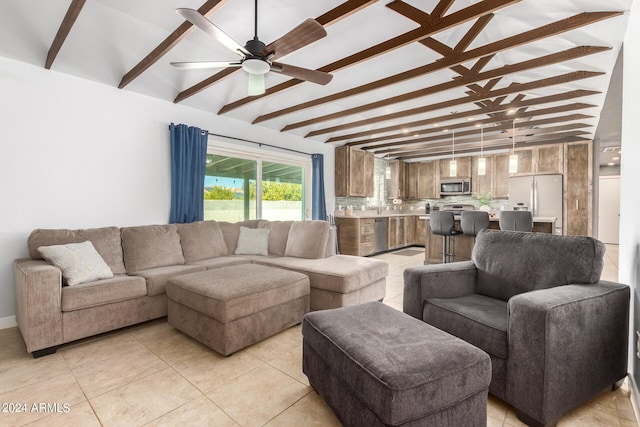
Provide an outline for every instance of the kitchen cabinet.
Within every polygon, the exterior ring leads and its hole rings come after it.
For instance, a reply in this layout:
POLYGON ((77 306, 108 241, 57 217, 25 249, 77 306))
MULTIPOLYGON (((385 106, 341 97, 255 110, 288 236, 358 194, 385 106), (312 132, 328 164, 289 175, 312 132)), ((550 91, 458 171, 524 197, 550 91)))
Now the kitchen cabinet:
POLYGON ((375 218, 341 217, 337 217, 336 221, 338 228, 338 234, 340 253, 348 255, 365 256, 373 254, 375 247, 375 218))
POLYGON ((521 175, 544 174, 550 174, 563 173, 563 144, 554 144, 552 145, 536 146, 536 147, 516 149, 515 152, 518 156, 518 171, 511 176, 521 175))
POLYGON ((494 160, 493 188, 494 198, 507 198, 509 191, 508 179, 509 177, 509 154, 498 154, 493 156, 494 160))
POLYGON ((388 199, 405 199, 405 173, 406 163, 399 160, 391 160, 387 162, 390 169, 390 178, 386 180, 387 196, 388 199))
POLYGON ((437 168, 438 164, 437 161, 431 161, 429 162, 419 162, 409 163, 406 165, 405 182, 405 194, 408 199, 430 199, 438 197, 436 186, 437 168))
POLYGON ((479 157, 472 157, 472 173, 471 177, 472 191, 474 193, 485 193, 489 192, 494 193, 494 180, 495 160, 493 156, 485 156, 485 162, 486 166, 485 175, 478 175, 478 161, 479 157))
POLYGON ((568 143, 564 144, 564 168, 565 172, 564 193, 564 226, 566 235, 592 235, 592 146, 591 142, 580 142, 578 143, 568 143))
POLYGON ((374 154, 354 147, 343 146, 335 148, 335 195, 339 197, 374 197, 374 154))
POLYGON ((414 216, 406 216, 402 219, 404 219, 404 230, 405 246, 410 246, 414 244, 415 236, 414 238, 415 233, 415 229, 416 217, 414 216))
POLYGON ((460 177, 464 178, 471 177, 472 174, 471 167, 472 169, 471 162, 472 164, 471 157, 456 157, 456 175, 453 177, 450 173, 450 159, 442 159, 439 161, 440 177, 443 178, 451 178, 460 177))
POLYGON ((415 225, 414 230, 414 239, 413 241, 414 245, 424 246, 426 238, 426 221, 418 217, 414 217, 415 225))
POLYGON ((395 249, 407 246, 406 241, 405 217, 396 216, 398 217, 389 217, 388 238, 388 249, 395 249))

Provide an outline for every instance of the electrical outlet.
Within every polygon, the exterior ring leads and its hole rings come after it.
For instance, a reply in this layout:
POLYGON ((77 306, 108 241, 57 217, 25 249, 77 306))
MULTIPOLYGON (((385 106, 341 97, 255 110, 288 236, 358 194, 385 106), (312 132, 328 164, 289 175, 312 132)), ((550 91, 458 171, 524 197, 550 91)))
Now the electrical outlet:
POLYGON ((636 345, 636 357, 640 359, 640 332, 636 330, 635 334, 636 340, 635 339, 636 345))

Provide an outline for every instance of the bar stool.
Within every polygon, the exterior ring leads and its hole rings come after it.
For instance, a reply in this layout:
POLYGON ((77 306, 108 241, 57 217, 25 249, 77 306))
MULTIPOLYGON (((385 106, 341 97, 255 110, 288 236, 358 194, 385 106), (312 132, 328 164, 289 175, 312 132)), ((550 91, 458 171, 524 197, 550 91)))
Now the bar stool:
POLYGON ((499 225, 501 230, 531 232, 533 228, 533 222, 532 213, 529 211, 502 211, 500 214, 499 225))
POLYGON ((461 227, 464 235, 471 236, 475 237, 480 230, 489 228, 490 224, 489 214, 484 211, 463 211, 461 214, 461 227))
POLYGON ((450 252, 451 237, 462 233, 454 228, 454 216, 453 212, 445 211, 432 211, 430 214, 429 224, 433 234, 443 236, 443 263, 450 263, 454 254, 450 252))

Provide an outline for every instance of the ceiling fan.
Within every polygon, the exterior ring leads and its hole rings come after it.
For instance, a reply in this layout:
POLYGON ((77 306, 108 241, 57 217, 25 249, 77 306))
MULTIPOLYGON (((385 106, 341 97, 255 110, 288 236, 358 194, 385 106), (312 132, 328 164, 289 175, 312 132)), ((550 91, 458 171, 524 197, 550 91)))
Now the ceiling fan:
POLYGON ((270 71, 280 73, 297 79, 325 85, 331 81, 333 76, 327 73, 272 61, 276 58, 284 56, 326 36, 326 31, 322 25, 313 19, 308 19, 286 34, 268 46, 258 39, 258 17, 257 0, 255 0, 255 10, 254 35, 253 39, 246 42, 245 46, 241 46, 214 24, 196 10, 185 8, 176 9, 177 13, 241 57, 236 61, 208 61, 186 62, 171 62, 172 66, 182 69, 220 68, 231 67, 242 67, 249 75, 249 96, 261 95, 265 92, 264 75, 270 71))

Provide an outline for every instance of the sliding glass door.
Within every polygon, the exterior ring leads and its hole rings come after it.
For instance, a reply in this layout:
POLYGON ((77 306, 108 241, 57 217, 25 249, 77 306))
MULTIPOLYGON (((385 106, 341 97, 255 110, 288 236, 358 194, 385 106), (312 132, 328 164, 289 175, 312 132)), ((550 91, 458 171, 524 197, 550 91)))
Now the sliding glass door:
POLYGON ((270 220, 301 220, 309 217, 308 200, 310 196, 309 176, 311 167, 310 159, 295 159, 274 155, 264 158, 256 158, 250 154, 239 152, 229 152, 209 149, 206 166, 204 200, 204 219, 233 222, 260 218, 270 220))

